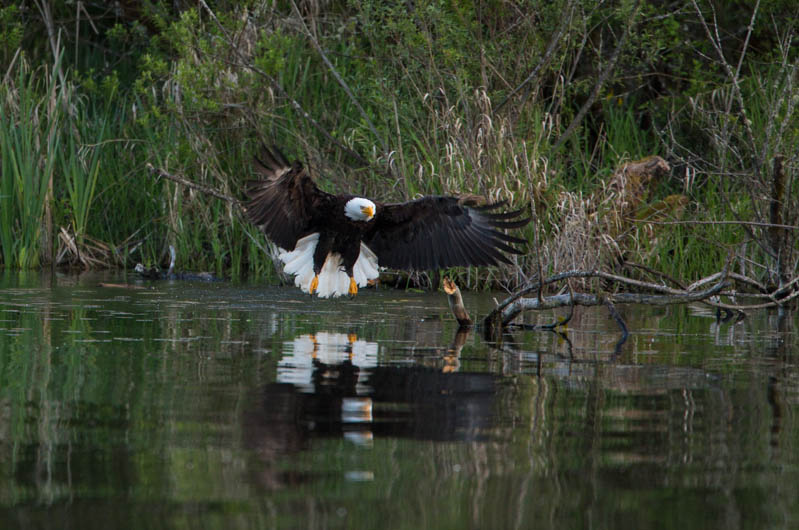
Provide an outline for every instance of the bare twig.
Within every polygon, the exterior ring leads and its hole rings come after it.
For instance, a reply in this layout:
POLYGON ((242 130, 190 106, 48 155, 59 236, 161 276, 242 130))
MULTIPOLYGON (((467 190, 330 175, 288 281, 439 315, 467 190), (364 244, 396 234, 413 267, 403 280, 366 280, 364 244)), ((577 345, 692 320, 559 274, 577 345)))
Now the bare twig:
POLYGON ((591 107, 598 96, 601 89, 615 68, 616 64, 621 52, 625 45, 630 32, 633 27, 639 11, 639 1, 636 0, 634 7, 620 39, 607 64, 600 74, 589 97, 580 109, 565 131, 555 143, 553 148, 558 149, 575 131, 591 107))
MULTIPOLYGON (((739 77, 740 63, 738 72, 733 71, 732 67, 725 57, 721 44, 721 39, 718 33, 718 27, 715 21, 715 10, 714 15, 715 36, 708 25, 704 15, 695 0, 691 0, 704 29, 714 49, 719 57, 720 62, 731 82, 735 98, 740 108, 741 115, 744 117, 743 122, 750 144, 754 147, 756 144, 750 121, 746 115, 746 110, 742 93, 740 86, 739 77)), ((761 0, 757 0, 750 22, 746 40, 746 44, 748 43, 750 34, 752 30, 759 6, 761 0)), ((745 45, 741 53, 741 63, 746 52, 746 45, 745 45)), ((758 174, 761 167, 759 161, 755 160, 758 174)), ((727 113, 729 114, 731 109, 728 104, 727 113)))
POLYGON ((274 89, 291 104, 292 108, 303 118, 307 121, 330 142, 364 166, 370 167, 385 175, 387 174, 381 168, 377 168, 358 153, 350 148, 332 135, 316 120, 293 98, 289 94, 275 78, 263 70, 259 68, 242 54, 230 35, 204 0, 199 0, 200 5, 205 9, 224 35, 227 42, 233 52, 241 62, 238 66, 246 68, 267 80, 274 89))
POLYGON ((750 221, 711 221, 691 220, 669 221, 660 221, 641 219, 627 218, 628 221, 638 223, 661 225, 738 225, 746 227, 749 226, 771 228, 776 228, 790 230, 799 230, 799 226, 794 225, 778 224, 764 222, 750 221))
MULTIPOLYGON (((728 304, 720 302, 710 301, 704 301, 711 306, 740 312, 745 311, 762 309, 788 306, 790 301, 791 302, 799 296, 799 289, 793 291, 790 295, 783 298, 777 299, 772 296, 772 300, 768 302, 760 304, 743 305, 741 304, 728 304)), ((791 285, 795 284, 799 278, 795 278, 790 284, 791 285)), ((787 290, 784 286, 780 291, 784 292, 787 290)))
MULTIPOLYGON (((762 292, 766 290, 765 286, 761 283, 746 276, 733 272, 729 272, 728 277, 733 280, 746 284, 762 292)), ((688 286, 683 290, 690 292, 707 284, 718 280, 721 276, 723 272, 718 272, 699 280, 697 280, 688 286)))
POLYGON ((570 1, 567 9, 568 15, 562 18, 561 23, 552 37, 543 55, 538 63, 526 79, 508 94, 502 102, 494 109, 493 114, 497 115, 504 106, 523 88, 528 84, 536 80, 541 69, 549 63, 558 43, 560 42, 561 36, 570 23, 574 12, 574 2, 570 1))
POLYGON ((201 192, 226 201, 231 203, 235 206, 242 208, 242 204, 235 198, 213 189, 196 183, 179 176, 170 174, 164 170, 155 167, 148 162, 145 167, 151 175, 164 178, 201 192))
POLYGON ((307 37, 337 81, 342 87, 345 92, 356 107, 367 124, 374 137, 379 141, 384 153, 388 153, 388 149, 384 139, 380 135, 366 112, 363 108, 346 82, 341 76, 327 56, 316 39, 306 25, 301 14, 298 9, 296 3, 292 0, 292 7, 297 18, 307 37))
POLYGON ((639 269, 648 273, 652 275, 657 276, 676 285, 681 289, 685 289, 684 284, 679 280, 661 271, 659 271, 645 265, 628 261, 624 261, 623 265, 626 267, 630 267, 639 269))
POLYGON ((789 56, 793 35, 790 31, 780 43, 782 50, 782 58, 780 68, 779 77, 785 79, 785 85, 776 101, 772 104, 766 124, 765 136, 760 153, 760 160, 765 161, 774 136, 774 129, 779 120, 777 118, 779 113, 785 104, 785 114, 783 119, 780 123, 779 130, 776 137, 775 151, 782 151, 783 140, 786 127, 793 118, 793 111, 798 99, 794 95, 793 84, 799 70, 789 56))

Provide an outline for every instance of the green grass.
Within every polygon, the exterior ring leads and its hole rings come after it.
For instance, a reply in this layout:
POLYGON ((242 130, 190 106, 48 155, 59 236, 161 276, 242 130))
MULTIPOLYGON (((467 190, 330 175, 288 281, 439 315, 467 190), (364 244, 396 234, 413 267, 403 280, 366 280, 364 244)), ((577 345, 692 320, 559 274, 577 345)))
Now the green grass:
POLYGON ((107 140, 108 124, 101 116, 99 120, 91 120, 84 109, 82 113, 71 125, 74 133, 66 135, 64 147, 56 152, 62 176, 66 185, 66 204, 74 233, 79 244, 82 244, 87 231, 92 205, 96 192, 98 178, 102 169, 102 152, 107 140))
MULTIPOLYGON (((338 19, 335 9, 319 20, 304 20, 359 103, 353 102, 296 23, 252 11, 251 18, 237 16, 233 2, 229 13, 218 13, 225 30, 193 8, 163 22, 156 44, 137 39, 137 58, 101 75, 106 53, 100 48, 68 62, 78 73, 53 60, 47 67, 29 68, 23 54, 10 70, 10 83, 0 86, 0 141, 3 177, 0 186, 0 243, 4 268, 35 268, 46 264, 62 245, 55 236, 64 227, 80 246, 101 243, 109 248, 104 261, 114 266, 168 264, 168 246, 176 247, 178 269, 209 271, 233 277, 274 275, 274 268, 262 248, 267 242, 229 204, 147 174, 148 163, 241 200, 243 183, 252 177, 250 158, 261 142, 277 143, 288 155, 306 160, 326 191, 348 191, 391 201, 434 193, 472 193, 510 201, 513 207, 526 207, 533 197, 541 223, 540 242, 543 257, 551 256, 583 239, 568 231, 571 226, 586 228, 595 243, 602 237, 602 216, 615 205, 601 202, 607 181, 622 163, 653 154, 665 155, 681 172, 687 166, 699 173, 694 185, 685 189, 677 172, 649 190, 646 202, 684 193, 691 200, 684 220, 757 219, 770 183, 769 167, 756 175, 749 161, 783 152, 795 169, 796 112, 784 96, 789 69, 750 67, 741 83, 757 146, 748 145, 739 117, 718 113, 730 88, 721 78, 704 77, 692 94, 692 107, 681 94, 655 97, 632 88, 629 77, 607 82, 607 93, 624 93, 624 98, 599 98, 576 132, 558 150, 552 147, 592 88, 593 78, 582 74, 566 52, 542 71, 524 106, 511 101, 499 115, 492 110, 539 59, 546 44, 525 21, 506 27, 499 18, 489 40, 467 9, 423 1, 425 19, 414 22, 383 4, 367 1, 345 6, 361 16, 338 19), (728 126, 730 145, 720 145, 714 133, 728 126), (665 116, 670 120, 670 139, 663 124, 642 126, 665 116), (781 136, 768 131, 771 123, 787 124, 781 136), (680 148, 683 144, 696 149, 701 158, 680 148), (574 83, 561 82, 576 71, 574 83), (288 98, 270 80, 276 79, 288 98)), ((689 280, 720 269, 730 249, 740 246, 748 235, 738 226, 689 225, 658 226, 654 237, 635 227, 620 249, 627 257, 689 280)), ((494 287, 515 276, 515 270, 462 270, 459 276, 472 288, 494 287)), ((527 276, 537 271, 534 251, 519 259, 527 276)), ((542 265, 563 270, 575 264, 552 259, 542 265)), ((756 261, 768 260, 754 242, 747 247, 756 261)), ((796 186, 785 211, 795 211, 796 186)), ((548 6, 539 16, 553 16, 557 6, 548 6)), ((522 231, 533 246, 533 228, 522 231)), ((575 249, 585 254, 603 246, 575 249)))
POLYGON ((42 244, 50 219, 46 218, 49 194, 51 190, 55 161, 55 153, 61 148, 61 136, 57 133, 64 116, 65 92, 57 83, 58 60, 50 69, 31 70, 24 61, 19 61, 14 81, 0 89, 0 157, 2 161, 2 184, 0 188, 0 242, 2 249, 3 262, 7 268, 37 268, 48 251, 42 244))

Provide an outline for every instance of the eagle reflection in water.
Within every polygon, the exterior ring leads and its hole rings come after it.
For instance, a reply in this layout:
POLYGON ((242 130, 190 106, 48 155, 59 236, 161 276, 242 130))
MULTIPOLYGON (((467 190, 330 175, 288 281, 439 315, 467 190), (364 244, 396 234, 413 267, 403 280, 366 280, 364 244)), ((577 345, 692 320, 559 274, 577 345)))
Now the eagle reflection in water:
POLYGON ((268 464, 283 456, 308 449, 314 438, 339 437, 368 448, 376 436, 442 441, 470 441, 486 439, 494 423, 496 383, 493 375, 485 373, 449 372, 424 366, 378 362, 378 343, 361 340, 351 334, 320 332, 300 336, 284 344, 282 358, 278 364, 276 382, 268 385, 252 400, 244 418, 245 444, 267 468, 260 482, 269 487, 277 487, 312 478, 275 474, 268 471, 268 464))

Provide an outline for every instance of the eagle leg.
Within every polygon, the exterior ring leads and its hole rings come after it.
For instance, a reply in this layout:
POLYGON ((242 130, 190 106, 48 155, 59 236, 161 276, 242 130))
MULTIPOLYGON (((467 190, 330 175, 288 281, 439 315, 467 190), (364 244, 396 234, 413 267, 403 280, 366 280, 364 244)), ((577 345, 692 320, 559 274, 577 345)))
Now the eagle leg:
POLYGON ((309 285, 309 294, 312 295, 315 293, 318 286, 319 281, 318 276, 319 275, 315 274, 309 285))
POLYGON ((350 277, 350 281, 348 293, 351 297, 353 297, 357 294, 358 290, 358 287, 356 282, 353 277, 350 277))

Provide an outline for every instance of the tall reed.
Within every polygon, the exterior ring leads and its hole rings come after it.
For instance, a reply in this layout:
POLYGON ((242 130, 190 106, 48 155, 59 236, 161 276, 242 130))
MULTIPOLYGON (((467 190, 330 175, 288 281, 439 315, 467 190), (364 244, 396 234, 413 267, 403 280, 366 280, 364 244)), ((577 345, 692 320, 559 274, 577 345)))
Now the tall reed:
POLYGON ((107 123, 102 117, 96 122, 90 118, 84 109, 71 126, 64 140, 65 147, 57 153, 58 164, 66 187, 66 198, 68 202, 70 220, 78 245, 82 244, 87 232, 90 211, 94 198, 102 160, 101 156, 103 143, 107 138, 107 123))
POLYGON ((51 67, 45 67, 41 71, 31 69, 23 57, 16 65, 16 77, 0 89, 0 158, 2 166, 2 183, 0 187, 0 244, 2 248, 3 265, 8 268, 35 268, 42 262, 43 255, 51 251, 45 244, 50 236, 48 229, 51 219, 47 201, 52 191, 55 156, 60 144, 59 128, 64 107, 64 88, 58 84, 59 57, 51 67))

